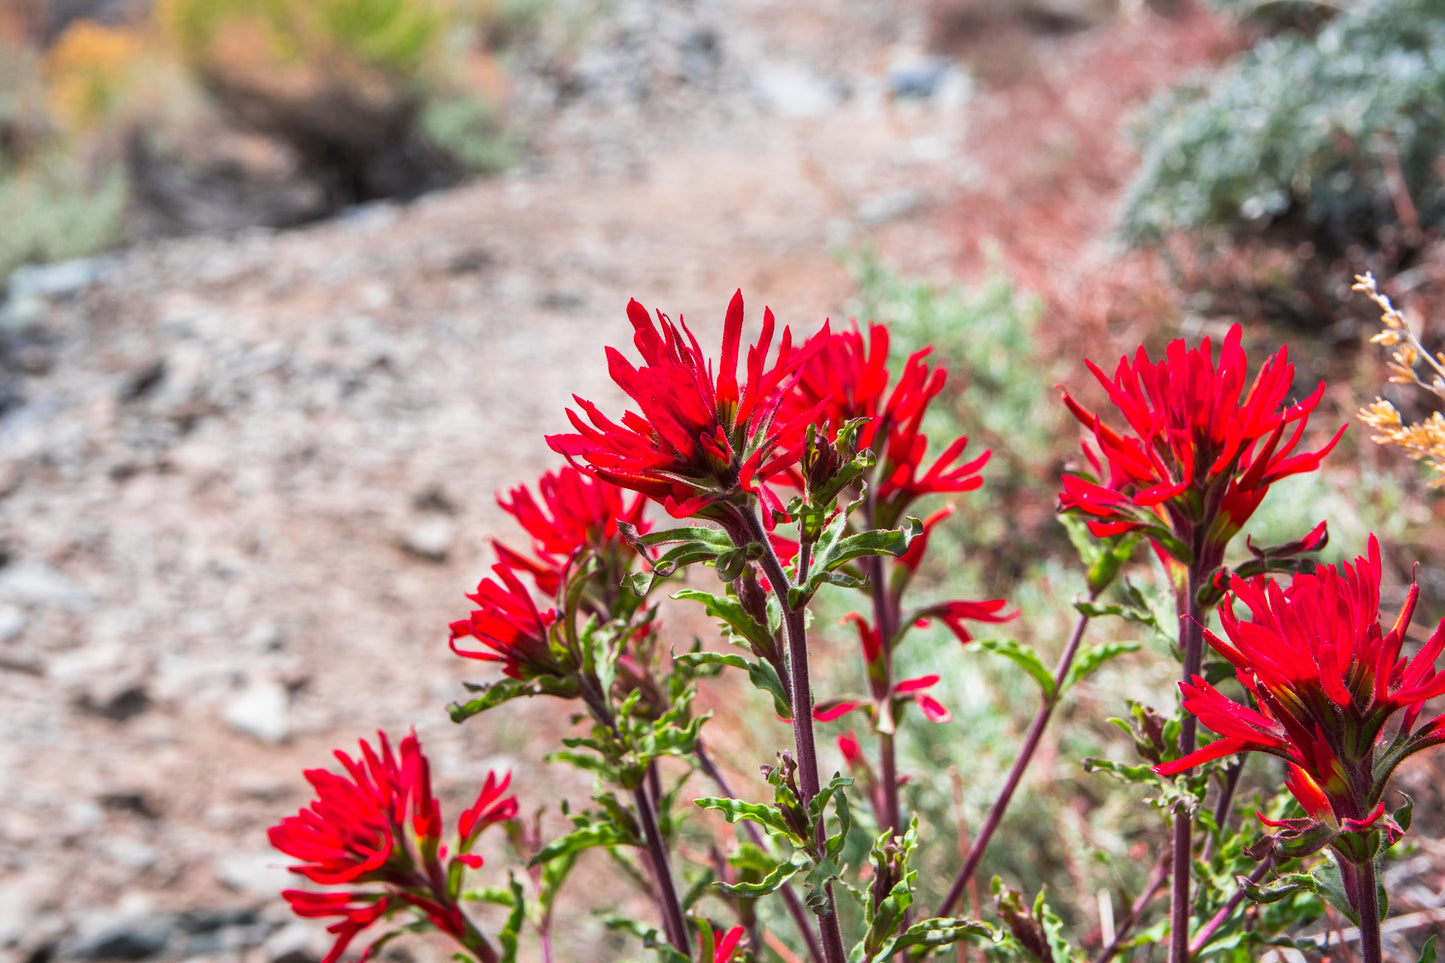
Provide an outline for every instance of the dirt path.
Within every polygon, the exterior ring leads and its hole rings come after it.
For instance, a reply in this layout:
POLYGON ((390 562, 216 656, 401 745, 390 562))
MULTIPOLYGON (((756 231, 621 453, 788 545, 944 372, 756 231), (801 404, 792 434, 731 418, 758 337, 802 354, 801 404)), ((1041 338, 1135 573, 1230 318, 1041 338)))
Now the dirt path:
MULTIPOLYGON (((945 281, 959 269, 955 203, 979 174, 967 157, 974 98, 963 73, 945 73, 927 98, 889 98, 923 37, 922 4, 828 2, 808 6, 740 0, 727 4, 626 3, 573 70, 586 94, 543 112, 528 161, 514 173, 402 207, 377 206, 304 231, 172 242, 129 251, 79 272, 32 275, 26 283, 51 286, 10 304, 0 427, 0 787, 0 958, 83 959, 131 945, 135 957, 269 961, 317 944, 319 927, 284 927, 282 860, 267 848, 263 830, 306 800, 299 771, 376 729, 415 726, 432 753, 453 809, 480 759, 514 765, 528 806, 556 791, 538 763, 522 758, 527 728, 550 724, 555 705, 523 704, 506 729, 451 726, 440 710, 474 668, 445 651, 445 628, 490 560, 488 537, 511 537, 492 495, 555 464, 540 435, 561 428, 569 393, 611 402, 601 347, 627 342, 626 300, 685 315, 707 344, 730 294, 741 286, 753 323, 768 303, 783 321, 809 332, 853 293, 835 252, 867 243, 908 273, 945 281)), ((518 102, 545 103, 546 83, 522 80, 518 102)))

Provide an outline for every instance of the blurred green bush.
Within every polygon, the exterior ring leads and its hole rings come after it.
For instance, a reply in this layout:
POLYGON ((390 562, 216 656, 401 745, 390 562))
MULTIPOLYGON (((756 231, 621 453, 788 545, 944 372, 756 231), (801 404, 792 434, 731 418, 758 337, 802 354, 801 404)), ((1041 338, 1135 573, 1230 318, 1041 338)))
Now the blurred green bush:
MULTIPOLYGON (((1439 161, 1445 149, 1445 0, 1367 0, 1345 6, 1314 33, 1289 30, 1264 39, 1200 84, 1173 92, 1151 106, 1141 125, 1145 138, 1141 169, 1128 194, 1123 215, 1123 234, 1135 245, 1158 244, 1176 231, 1219 230, 1234 236, 1269 233, 1282 242, 1307 241, 1332 254, 1358 244, 1369 248, 1439 226, 1445 218, 1445 193, 1439 161)), ((1233 8, 1245 12, 1244 0, 1229 0, 1233 8)))

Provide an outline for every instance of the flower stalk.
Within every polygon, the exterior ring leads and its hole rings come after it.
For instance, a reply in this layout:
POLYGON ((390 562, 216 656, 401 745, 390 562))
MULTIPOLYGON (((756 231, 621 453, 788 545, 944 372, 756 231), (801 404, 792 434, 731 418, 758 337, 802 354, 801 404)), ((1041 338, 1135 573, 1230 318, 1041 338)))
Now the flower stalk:
MULTIPOLYGON (((968 882, 972 877, 993 835, 999 826, 1016 791, 1037 749, 1062 694, 1064 682, 1077 654, 1084 634, 1091 619, 1088 614, 1081 614, 1076 622, 1055 670, 1053 692, 1041 695, 1041 702, 1024 742, 1001 790, 982 825, 966 859, 935 915, 941 917, 948 916, 957 905, 968 882)), ((1088 596, 1092 602, 1099 594, 1095 591, 1088 596)))
MULTIPOLYGON (((1187 963, 1190 957, 1189 927, 1191 900, 1192 853, 1193 847, 1192 832, 1193 814, 1182 806, 1175 813, 1172 840, 1170 963, 1187 963)), ((1197 562, 1189 566, 1183 593, 1178 603, 1180 640, 1183 651, 1183 680, 1189 680, 1199 674, 1202 664, 1203 642, 1203 612, 1198 600, 1199 592, 1207 576, 1197 562)), ((1197 739, 1197 718, 1191 713, 1185 713, 1181 726, 1180 747, 1185 756, 1195 751, 1197 739)))
MULTIPOLYGON (((767 536, 761 520, 754 511, 745 515, 750 524, 749 539, 762 546, 761 566, 779 602, 787 646, 791 686, 790 697, 795 746, 800 777, 801 803, 807 808, 821 788, 818 767, 809 672, 804 608, 791 606, 788 598, 790 582, 767 536)), ((817 918, 825 963, 843 963, 846 959, 832 886, 831 882, 825 885, 826 911, 817 918)), ((820 852, 824 850, 826 839, 825 819, 820 814, 814 833, 814 847, 820 852)))

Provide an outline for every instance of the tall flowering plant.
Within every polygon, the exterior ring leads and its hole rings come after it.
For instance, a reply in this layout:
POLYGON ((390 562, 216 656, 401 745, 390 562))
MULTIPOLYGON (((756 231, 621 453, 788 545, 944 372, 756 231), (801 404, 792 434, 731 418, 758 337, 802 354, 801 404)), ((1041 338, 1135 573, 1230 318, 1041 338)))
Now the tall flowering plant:
POLYGON ((1156 363, 1142 349, 1110 378, 1090 365, 1119 414, 1095 415, 1067 393, 1064 401, 1087 429, 1086 468, 1066 475, 1059 501, 1086 562, 1086 600, 1052 672, 1034 651, 1009 639, 974 639, 977 626, 1014 619, 1004 599, 916 601, 933 535, 954 513, 944 501, 978 490, 990 452, 969 452, 966 436, 935 447, 922 426, 947 377, 923 350, 892 364, 888 329, 872 324, 797 339, 768 312, 749 343, 740 293, 727 306, 716 356, 681 322, 628 305, 636 357, 609 347, 608 366, 631 409, 612 417, 581 397, 567 414, 574 431, 546 438, 566 464, 497 498, 525 536, 492 542, 492 565, 449 630, 451 650, 490 674, 449 710, 460 723, 522 698, 546 697, 567 732, 547 762, 572 765, 595 780, 590 806, 560 806, 566 828, 552 836, 541 812, 523 822, 507 776, 492 773, 448 834, 418 740, 362 742, 359 756, 337 753, 343 772, 307 771, 317 799, 272 829, 272 841, 314 887, 284 893, 296 913, 329 922, 334 963, 364 931, 379 932, 368 953, 401 931, 436 930, 479 963, 514 963, 524 923, 535 930, 543 963, 553 963, 554 906, 583 852, 600 847, 657 908, 649 918, 606 921, 668 962, 866 963, 927 957, 967 940, 987 942, 989 957, 1007 961, 1079 959, 1041 892, 1033 904, 996 878, 994 923, 952 917, 1067 692, 1108 660, 1139 646, 1117 641, 1083 645, 1091 617, 1108 612, 1157 625, 1134 584, 1114 585, 1139 539, 1153 543, 1177 602, 1185 715, 1169 720, 1134 704, 1134 739, 1149 765, 1093 764, 1152 786, 1173 817, 1172 838, 1127 917, 1097 933, 1097 963, 1153 938, 1167 938, 1175 961, 1275 937, 1263 908, 1305 877, 1294 873, 1261 888, 1268 872, 1329 848, 1338 861, 1361 932, 1378 947, 1375 860, 1406 828, 1408 810, 1385 813, 1387 779, 1403 758, 1445 740, 1445 719, 1421 721, 1426 701, 1445 692, 1434 665, 1445 645, 1445 624, 1411 657, 1404 635, 1420 594, 1414 587, 1390 630, 1379 625, 1379 545, 1354 563, 1268 581, 1324 542, 1324 524, 1288 545, 1231 553, 1231 544, 1276 480, 1317 467, 1340 434, 1315 444, 1308 427, 1322 393, 1293 401, 1293 370, 1282 350, 1250 380, 1237 327, 1215 352, 1174 342, 1156 363), (940 672, 898 679, 898 648, 928 621, 941 622, 959 643, 1007 656, 1039 684, 1038 711, 938 910, 927 916, 917 902, 922 872, 941 891, 948 867, 919 860, 925 844, 957 842, 902 808, 898 733, 912 721, 951 723, 940 672), (711 676, 739 668, 793 733, 791 743, 763 762, 757 803, 734 791, 692 706, 711 676), (1268 835, 1251 848, 1225 827, 1241 766, 1220 761, 1250 750, 1287 759, 1287 785, 1306 817, 1287 820, 1284 795, 1266 807, 1268 835), (842 621, 861 653, 867 692, 814 692, 813 665, 836 654, 810 637, 810 608, 821 591, 861 600, 842 621), (697 602, 721 626, 725 651, 677 643, 655 593, 665 585, 676 600, 697 602), (489 826, 502 825, 525 871, 502 886, 466 887, 482 864, 476 840, 489 826), (866 714, 877 751, 850 732, 837 740, 849 776, 823 772, 815 727, 855 711, 866 714), (1206 782, 1197 769, 1224 770, 1216 814, 1198 847, 1191 828, 1206 782), (1223 695, 1202 663, 1204 641, 1232 666, 1248 703, 1223 695), (1154 896, 1172 876, 1170 919, 1146 927, 1154 896), (673 578, 696 566, 711 567, 721 588, 673 578), (1229 591, 1218 635, 1205 629, 1206 611, 1229 591), (683 799, 696 776, 712 781, 717 795, 683 799), (877 832, 864 840, 856 801, 865 799, 877 832), (1196 718, 1223 737, 1198 748, 1196 718), (1254 871, 1226 898, 1239 865, 1254 871), (1192 892, 1190 865, 1211 868, 1192 892))
MULTIPOLYGON (((282 895, 300 917, 335 919, 327 928, 336 938, 323 963, 334 963, 362 931, 400 916, 414 918, 447 935, 482 963, 498 961, 497 947, 473 923, 461 904, 465 872, 482 868, 483 858, 470 852, 484 829, 513 818, 518 810, 515 797, 505 795, 511 775, 489 773, 474 803, 460 815, 450 850, 443 837, 444 823, 431 785, 430 766, 414 733, 407 735, 395 752, 384 733, 378 733, 376 747, 362 740, 359 759, 337 751, 344 775, 317 768, 305 773, 317 796, 310 805, 269 830, 271 845, 299 862, 289 868, 315 885, 341 888, 322 891, 286 890, 282 895)), ((397 928, 373 942, 364 957, 399 932, 397 928)))
MULTIPOLYGON (((1063 401, 1093 438, 1083 449, 1091 470, 1065 474, 1059 507, 1087 517, 1090 531, 1101 538, 1135 532, 1149 539, 1175 580, 1184 681, 1201 673, 1205 604, 1219 595, 1226 550, 1277 480, 1315 469, 1343 435, 1344 425, 1319 449, 1300 451, 1310 417, 1324 396, 1323 382, 1305 399, 1290 403, 1295 374, 1285 347, 1269 358, 1250 381, 1240 325, 1228 331, 1216 360, 1208 338, 1191 351, 1182 339, 1171 342, 1162 361, 1153 361, 1141 345, 1132 361, 1122 357, 1112 378, 1088 360, 1087 365, 1124 421, 1125 429, 1112 427, 1065 392, 1063 401)), ((1171 963, 1188 960, 1192 815, 1186 808, 1175 814, 1170 951, 1171 963)), ((1253 574, 1290 567, 1298 556, 1324 546, 1326 529, 1323 522, 1311 533, 1287 546, 1255 551, 1245 570, 1253 574)), ((1181 746, 1186 755, 1196 748, 1195 718, 1189 714, 1181 730, 1181 746)))
MULTIPOLYGON (((869 323, 866 334, 857 327, 831 334, 802 369, 796 385, 784 402, 783 412, 796 416, 815 416, 836 463, 839 443, 872 452, 871 463, 856 478, 862 493, 859 515, 865 528, 896 527, 920 498, 933 494, 956 495, 976 489, 983 483, 980 473, 991 454, 986 450, 964 461, 968 437, 954 439, 928 463, 929 439, 921 430, 927 410, 945 386, 946 371, 928 364, 928 348, 907 358, 895 382, 889 367, 889 333, 885 326, 869 323)), ((894 674, 895 651, 910 630, 938 618, 964 643, 973 638, 964 621, 1001 622, 1011 617, 1002 598, 984 601, 952 600, 905 610, 903 594, 923 561, 931 530, 954 511, 948 505, 931 514, 904 554, 896 558, 873 554, 864 560, 872 617, 854 613, 847 618, 856 626, 869 692, 867 698, 843 697, 825 702, 816 709, 817 719, 828 722, 856 709, 865 710, 878 737, 881 778, 877 823, 899 836, 907 823, 901 812, 895 741, 899 713, 911 702, 931 721, 947 722, 952 716, 927 690, 940 680, 936 673, 899 681, 894 674)), ((799 483, 808 493, 819 486, 820 478, 800 477, 799 483)))
POLYGON ((1243 619, 1227 603, 1218 609, 1225 638, 1206 631, 1207 642, 1232 665, 1253 706, 1232 701, 1199 675, 1181 685, 1184 708, 1224 737, 1178 760, 1155 767, 1166 776, 1235 752, 1255 751, 1277 756, 1289 763, 1287 787, 1307 813, 1305 818, 1263 822, 1279 831, 1256 850, 1263 856, 1302 856, 1328 846, 1338 858, 1348 896, 1362 932, 1362 946, 1367 963, 1381 960, 1375 863, 1380 853, 1403 835, 1401 825, 1385 813, 1385 794, 1390 776, 1405 757, 1445 742, 1445 714, 1419 725, 1426 701, 1445 692, 1445 678, 1434 666, 1445 645, 1445 618, 1414 657, 1404 657, 1403 644, 1420 592, 1415 583, 1389 631, 1383 631, 1380 609, 1381 558, 1377 540, 1371 535, 1367 554, 1348 564, 1295 574, 1287 586, 1264 578, 1232 580, 1232 598, 1249 611, 1243 619), (1387 725, 1403 712, 1388 739, 1387 725))

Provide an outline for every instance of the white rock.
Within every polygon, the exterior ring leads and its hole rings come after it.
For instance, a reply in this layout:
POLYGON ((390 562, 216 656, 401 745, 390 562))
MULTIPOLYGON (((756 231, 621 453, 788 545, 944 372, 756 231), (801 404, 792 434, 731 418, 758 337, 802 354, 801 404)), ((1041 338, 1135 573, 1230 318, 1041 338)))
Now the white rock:
POLYGON ((213 866, 216 877, 223 885, 242 892, 269 897, 276 897, 282 889, 294 887, 300 879, 286 870, 288 857, 276 851, 267 850, 259 852, 225 854, 218 858, 213 866))
POLYGON ((446 561, 454 536, 454 526, 450 520, 442 517, 432 517, 419 522, 406 532, 402 541, 402 547, 410 554, 425 560, 439 563, 446 561))
POLYGON ((92 604, 91 594, 73 580, 43 563, 28 560, 18 562, 0 571, 0 595, 19 603, 52 606, 70 611, 82 611, 92 604))
POLYGON ((258 679, 252 681, 226 705, 224 716, 225 722, 235 730, 268 744, 278 744, 286 741, 290 736, 289 696, 284 686, 274 680, 258 679))
POLYGON ((23 611, 16 606, 0 603, 0 642, 8 641, 18 635, 23 629, 25 625, 25 617, 23 611))

